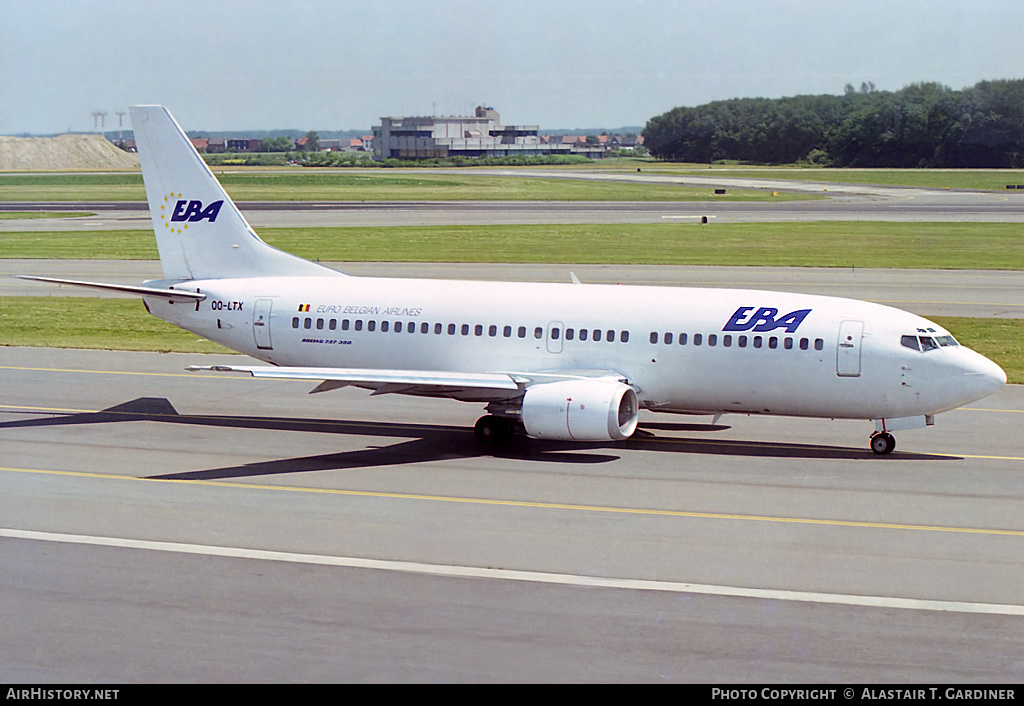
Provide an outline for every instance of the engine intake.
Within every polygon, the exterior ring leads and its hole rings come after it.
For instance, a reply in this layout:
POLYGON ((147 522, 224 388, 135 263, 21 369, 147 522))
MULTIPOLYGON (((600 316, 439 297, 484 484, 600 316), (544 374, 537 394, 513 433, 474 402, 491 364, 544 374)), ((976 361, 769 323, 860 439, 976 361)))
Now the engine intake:
POLYGON ((523 399, 522 420, 528 435, 533 438, 578 441, 617 441, 629 438, 636 429, 639 409, 635 391, 624 383, 608 380, 580 380, 538 384, 528 388, 523 399))

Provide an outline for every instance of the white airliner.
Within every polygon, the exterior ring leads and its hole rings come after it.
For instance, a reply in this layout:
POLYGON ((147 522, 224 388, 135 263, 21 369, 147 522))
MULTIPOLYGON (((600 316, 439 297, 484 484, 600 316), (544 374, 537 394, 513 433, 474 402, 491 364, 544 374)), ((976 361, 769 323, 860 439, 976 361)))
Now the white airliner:
POLYGON ((891 431, 931 426, 935 415, 986 396, 1006 383, 1005 373, 987 358, 962 346, 945 329, 917 315, 881 305, 842 298, 747 290, 593 285, 574 283, 501 283, 352 277, 274 249, 257 237, 165 107, 140 105, 130 111, 164 276, 138 287, 25 277, 138 294, 153 315, 271 365, 189 367, 193 370, 239 371, 258 377, 316 381, 316 393, 351 385, 386 393, 442 397, 487 404, 487 413, 476 423, 476 437, 485 443, 504 443, 521 427, 532 438, 600 442, 628 439, 636 430, 640 410, 689 414, 755 414, 875 420, 870 446, 876 454, 888 454, 896 446, 891 431))

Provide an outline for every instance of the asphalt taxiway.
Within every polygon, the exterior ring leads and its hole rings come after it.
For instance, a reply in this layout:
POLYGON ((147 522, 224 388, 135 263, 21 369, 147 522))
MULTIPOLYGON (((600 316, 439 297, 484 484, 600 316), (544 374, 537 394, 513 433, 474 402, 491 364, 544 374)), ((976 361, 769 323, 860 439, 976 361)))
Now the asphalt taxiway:
POLYGON ((993 397, 938 417, 935 428, 901 433, 897 452, 880 459, 867 450, 868 422, 726 416, 714 426, 709 418, 645 415, 638 436, 624 444, 559 444, 520 439, 499 454, 480 449, 472 436, 478 406, 345 390, 310 396, 308 384, 184 372, 185 364, 225 362, 232 357, 0 348, 0 555, 6 618, 0 641, 5 681, 658 680, 687 681, 1020 681, 1024 674, 1024 608, 1019 589, 1024 572, 1022 388, 1011 385, 993 397))

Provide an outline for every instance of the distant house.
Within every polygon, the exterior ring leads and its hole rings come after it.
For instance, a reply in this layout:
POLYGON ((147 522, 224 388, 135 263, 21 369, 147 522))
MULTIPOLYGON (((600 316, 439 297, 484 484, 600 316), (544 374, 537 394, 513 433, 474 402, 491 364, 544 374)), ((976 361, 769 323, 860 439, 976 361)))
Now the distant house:
POLYGON ((209 138, 194 138, 190 140, 198 152, 204 152, 208 151, 209 138))
POLYGON ((226 149, 238 152, 258 152, 261 146, 262 140, 258 139, 239 138, 237 139, 228 139, 226 142, 226 149))

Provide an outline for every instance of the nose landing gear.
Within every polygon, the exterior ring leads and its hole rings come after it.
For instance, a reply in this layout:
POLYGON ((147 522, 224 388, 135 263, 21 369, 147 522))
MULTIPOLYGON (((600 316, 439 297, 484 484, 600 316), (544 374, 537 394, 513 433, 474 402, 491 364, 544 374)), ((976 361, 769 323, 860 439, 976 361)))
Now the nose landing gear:
POLYGON ((871 450, 878 455, 885 455, 891 453, 894 449, 896 445, 896 441, 892 434, 885 432, 875 432, 871 437, 870 444, 871 450))

